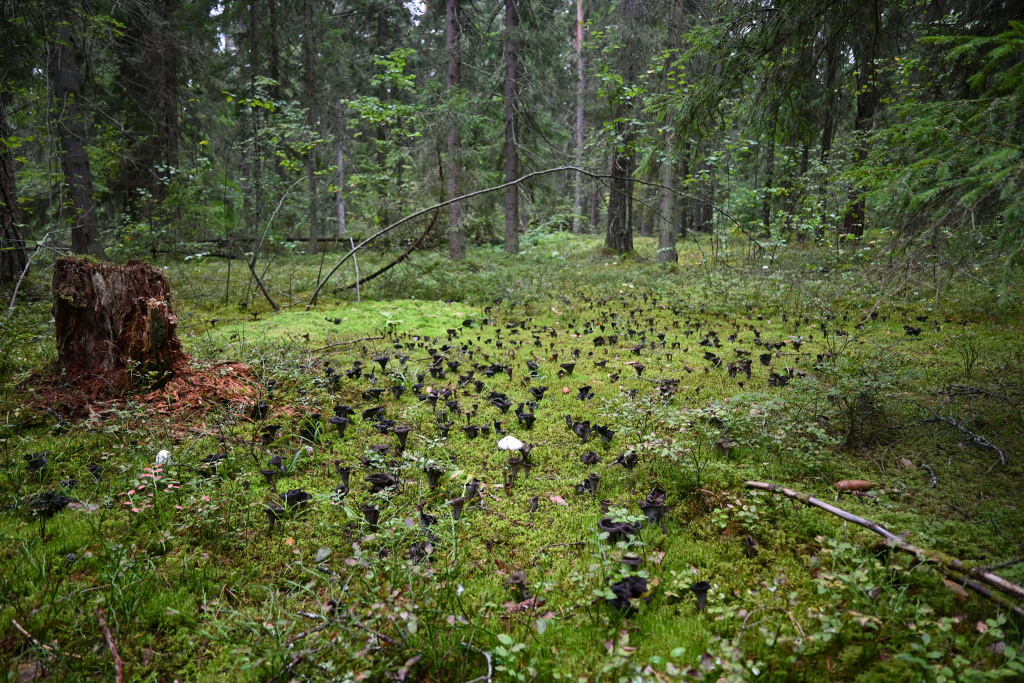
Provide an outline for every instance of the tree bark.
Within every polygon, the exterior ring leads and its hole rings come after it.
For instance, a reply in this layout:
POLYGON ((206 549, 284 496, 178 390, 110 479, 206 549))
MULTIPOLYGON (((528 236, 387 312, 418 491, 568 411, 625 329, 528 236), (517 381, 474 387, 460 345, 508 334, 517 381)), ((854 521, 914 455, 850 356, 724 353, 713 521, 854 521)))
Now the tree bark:
MULTIPOLYGON (((585 80, 584 61, 582 52, 584 20, 582 0, 576 0, 577 24, 572 46, 576 57, 577 75, 578 79, 575 124, 575 164, 578 168, 582 168, 583 164, 585 121, 584 116, 585 80)), ((583 175, 578 170, 575 174, 575 187, 573 229, 573 234, 579 234, 583 232, 583 209, 584 198, 583 175)))
POLYGON ((168 195, 167 171, 163 167, 178 167, 181 130, 179 114, 181 49, 175 27, 179 0, 156 0, 151 2, 135 1, 125 3, 125 28, 117 43, 121 59, 119 80, 125 91, 125 125, 127 132, 119 176, 112 189, 116 212, 124 211, 132 220, 152 220, 154 210, 168 195))
POLYGON ((53 280, 55 327, 58 362, 64 374, 64 380, 94 395, 105 395, 142 384, 161 385, 177 374, 187 371, 189 359, 176 335, 177 320, 172 308, 169 282, 161 271, 137 261, 120 266, 62 257, 55 263, 53 280))
POLYGON ((769 138, 766 150, 764 193, 761 211, 761 217, 763 226, 766 230, 770 229, 772 204, 772 189, 774 181, 775 153, 775 142, 774 138, 769 138))
POLYGON ((27 253, 21 225, 21 216, 15 180, 13 156, 6 142, 11 134, 6 117, 3 99, 4 93, 0 87, 0 286, 17 281, 23 273, 27 263, 27 253))
MULTIPOLYGON (((866 44, 854 47, 854 57, 857 68, 857 99, 854 128, 856 138, 855 142, 854 159, 856 164, 862 163, 868 156, 867 137, 872 127, 873 120, 878 103, 878 92, 876 83, 874 62, 876 52, 874 40, 876 34, 872 33, 867 39, 866 44)), ((865 200, 862 192, 855 188, 850 192, 850 201, 844 214, 843 223, 843 233, 853 235, 858 238, 863 236, 865 224, 865 200)), ((876 26, 879 20, 876 13, 871 12, 876 26)))
MULTIPOLYGON (((605 245, 608 249, 621 253, 633 251, 633 239, 629 213, 632 196, 630 190, 630 182, 634 169, 634 158, 631 152, 623 150, 614 152, 612 167, 612 176, 609 183, 608 219, 605 245)), ((615 126, 617 137, 624 135, 624 124, 617 122, 615 126)))
MULTIPOLYGON (((461 33, 459 13, 460 0, 446 0, 446 42, 447 64, 447 90, 450 97, 460 86, 461 74, 461 33)), ((459 178, 461 172, 459 156, 461 147, 461 141, 456 121, 452 122, 447 139, 447 160, 446 164, 447 190, 450 197, 458 196, 459 178)), ((451 260, 462 260, 466 254, 466 241, 464 229, 464 215, 461 203, 456 202, 449 205, 449 226, 448 230, 449 256, 451 260)))
MULTIPOLYGON (((269 44, 267 52, 268 62, 268 75, 273 82, 268 89, 268 93, 273 100, 281 100, 281 82, 282 78, 280 67, 280 48, 278 34, 278 0, 268 0, 268 19, 266 33, 269 39, 269 44)), ((249 0, 253 7, 258 7, 258 0, 249 0)))
MULTIPOLYGON (((628 122, 632 113, 632 101, 616 94, 614 110, 615 148, 609 199, 608 222, 605 245, 610 250, 622 253, 633 250, 633 223, 632 206, 635 164, 634 131, 628 122)), ((623 0, 621 8, 622 22, 625 38, 617 56, 617 69, 625 84, 630 85, 635 83, 644 60, 641 48, 644 28, 645 0, 623 0)))
MULTIPOLYGON (((516 38, 519 22, 517 0, 505 0, 505 27, 506 33, 504 50, 506 67, 505 82, 505 120, 504 124, 505 144, 505 182, 511 182, 518 178, 518 112, 517 91, 518 47, 516 38)), ((507 254, 519 254, 519 185, 508 185, 505 192, 504 241, 504 249, 507 254)))
POLYGON ((80 102, 81 96, 80 76, 76 52, 75 37, 69 15, 62 11, 56 33, 56 40, 50 47, 51 56, 50 67, 56 102, 56 120, 61 148, 61 161, 64 178, 64 201, 72 213, 72 248, 74 253, 104 258, 104 250, 100 240, 99 230, 90 164, 86 144, 86 133, 84 115, 80 102))
POLYGON ((345 126, 343 117, 341 113, 343 110, 339 104, 339 129, 336 144, 337 183, 336 204, 337 226, 337 236, 339 239, 345 237, 347 232, 346 223, 346 206, 344 193, 345 181, 344 158, 344 137, 345 126))
MULTIPOLYGON (((303 0, 303 92, 307 113, 306 118, 307 132, 311 133, 315 130, 316 120, 314 111, 315 99, 315 64, 316 54, 314 48, 312 0, 303 0)), ((307 214, 309 225, 309 237, 307 253, 316 254, 319 250, 319 226, 317 218, 316 203, 317 188, 315 151, 312 145, 306 154, 305 167, 309 195, 308 199, 307 214)))
POLYGON ((673 190, 675 185, 674 166, 672 159, 672 149, 674 145, 674 136, 666 133, 664 148, 665 157, 661 165, 660 182, 662 186, 660 191, 659 222, 659 240, 656 258, 657 262, 677 262, 676 238, 677 228, 673 223, 675 213, 674 208, 676 200, 673 190))

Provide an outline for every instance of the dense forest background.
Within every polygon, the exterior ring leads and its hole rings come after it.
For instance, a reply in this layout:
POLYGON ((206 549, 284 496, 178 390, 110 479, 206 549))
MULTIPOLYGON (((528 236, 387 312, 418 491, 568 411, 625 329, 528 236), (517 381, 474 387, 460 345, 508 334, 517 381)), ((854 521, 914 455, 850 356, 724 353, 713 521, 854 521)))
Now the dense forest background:
MULTIPOLYGON (((675 240, 698 233, 737 233, 755 258, 772 258, 789 244, 813 242, 832 249, 869 231, 874 251, 860 251, 861 258, 898 260, 940 284, 945 277, 978 278, 1003 300, 1013 294, 1013 266, 1024 244, 1021 216, 1024 4, 995 0, 718 2, 714 0, 510 0, 404 4, 371 0, 254 0, 250 3, 171 0, 6 0, 0 4, 0 255, 0 282, 17 280, 34 253, 66 249, 120 260, 165 254, 238 258, 269 250, 320 250, 352 245, 418 209, 552 168, 572 167, 460 201, 381 236, 377 246, 444 245, 455 260, 472 244, 501 244, 515 254, 523 234, 556 230, 604 233, 610 251, 629 252, 634 234, 659 237, 658 260, 675 261, 675 240)), ((895 288, 910 271, 889 275, 895 288)))

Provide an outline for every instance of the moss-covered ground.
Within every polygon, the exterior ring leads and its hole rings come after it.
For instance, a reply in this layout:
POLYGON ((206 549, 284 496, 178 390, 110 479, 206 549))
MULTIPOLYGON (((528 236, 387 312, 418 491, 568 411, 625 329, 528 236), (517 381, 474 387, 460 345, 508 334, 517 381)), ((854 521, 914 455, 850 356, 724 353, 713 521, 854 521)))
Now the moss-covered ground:
MULTIPOLYGON (((745 487, 746 480, 778 483, 809 494, 975 565, 996 565, 1024 555, 1021 313, 969 282, 935 291, 878 292, 863 265, 871 253, 797 248, 780 263, 733 255, 728 267, 711 256, 722 244, 689 243, 674 266, 653 263, 654 242, 640 239, 637 255, 623 259, 603 254, 595 240, 551 235, 516 257, 478 248, 460 265, 426 253, 355 291, 328 287, 306 311, 321 260, 281 256, 265 275, 279 314, 233 268, 201 261, 163 263, 178 297, 181 337, 199 369, 228 361, 248 365, 248 397, 185 412, 129 394, 84 418, 64 419, 59 405, 40 406, 32 390, 53 356, 45 274, 38 275, 2 331, 4 420, 0 428, 0 657, 9 680, 113 680, 115 667, 96 615, 102 609, 129 680, 580 680, 963 680, 1021 676, 1022 619, 962 588, 936 566, 879 546, 880 537, 825 512, 745 487), (666 493, 664 518, 618 544, 598 532, 602 517, 639 526, 641 502, 657 487, 666 493), (530 471, 511 478, 508 453, 496 448, 505 433, 532 445, 530 471), (642 577, 646 591, 623 609, 611 605, 612 587, 627 577, 642 577), (397 424, 413 427, 403 454, 397 437, 360 413, 377 405, 397 424), (32 497, 50 490, 77 501, 48 518, 30 509, 32 497), (296 488, 313 496, 269 525, 265 507, 296 488), (607 444, 595 433, 586 441, 568 427, 566 417, 615 431, 607 444), (343 437, 327 421, 340 403, 356 410, 343 437), (474 478, 481 486, 455 521, 450 504, 474 478), (863 495, 839 494, 834 483, 854 478, 875 484, 863 495), (372 495, 367 476, 392 474, 396 486, 372 495), (335 463, 352 468, 350 488, 340 492, 335 463), (35 472, 25 455, 44 451, 48 466, 35 472), (690 587, 710 583, 704 612, 690 587), (427 465, 445 470, 436 489, 428 486, 427 465), (596 495, 578 489, 591 473, 599 474, 596 495), (537 420, 530 430, 515 415, 519 404, 537 420), (376 527, 363 518, 367 504, 381 509, 376 527), (509 583, 522 571, 530 601, 509 583), (302 435, 314 412, 323 416, 318 431, 302 435), (639 569, 619 563, 625 553, 642 557, 639 569), (972 441, 970 434, 982 436, 1006 456, 972 441), (503 395, 512 403, 505 414, 491 400, 503 395), (251 412, 259 399, 269 404, 265 418, 251 412), (266 425, 280 426, 276 438, 260 439, 266 425), (489 427, 471 440, 463 425, 489 427), (614 462, 635 453, 632 469, 614 462), (200 461, 223 452, 216 468, 200 461), (437 518, 425 533, 420 514, 437 518)), ((1024 584, 1024 562, 998 570, 1004 578, 1024 584)), ((369 273, 387 254, 367 254, 359 267, 369 273)))

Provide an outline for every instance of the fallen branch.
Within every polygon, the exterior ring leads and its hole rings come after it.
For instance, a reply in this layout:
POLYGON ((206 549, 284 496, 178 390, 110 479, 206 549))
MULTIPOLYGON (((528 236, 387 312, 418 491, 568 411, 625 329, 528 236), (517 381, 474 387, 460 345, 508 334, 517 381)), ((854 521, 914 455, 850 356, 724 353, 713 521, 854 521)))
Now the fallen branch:
POLYGON ((1020 557, 1018 558, 1012 559, 1004 562, 984 567, 985 570, 992 571, 1007 568, 1024 562, 1024 557, 1020 557))
POLYGON ((314 353, 337 347, 370 340, 380 340, 385 338, 382 336, 376 336, 374 337, 365 337, 341 342, 333 343, 313 350, 314 353))
POLYGON ((395 260, 379 269, 373 273, 361 279, 357 277, 356 281, 344 287, 343 289, 354 289, 386 272, 401 263, 406 259, 422 244, 433 229, 437 221, 438 213, 439 212, 435 211, 430 223, 421 235, 395 260))
POLYGON ((751 481, 746 481, 745 485, 750 488, 774 492, 829 512, 848 522, 858 525, 886 538, 890 546, 917 557, 921 561, 938 565, 942 570, 956 572, 976 579, 1018 600, 1024 600, 1024 588, 1006 580, 982 568, 967 565, 961 561, 938 551, 921 549, 909 543, 887 530, 881 525, 858 516, 819 500, 811 496, 788 489, 775 484, 751 481))
POLYGON ((954 418, 940 415, 930 408, 921 404, 917 404, 931 412, 934 417, 930 419, 925 419, 917 421, 919 425, 941 422, 947 424, 968 437, 969 441, 979 447, 993 450, 999 455, 1001 464, 1006 465, 1008 462, 1008 458, 1003 450, 999 448, 983 437, 972 432, 958 422, 954 418))
POLYGON ((486 677, 482 676, 467 682, 468 683, 476 683, 480 681, 485 681, 485 683, 491 683, 493 671, 491 657, 490 653, 471 646, 464 642, 460 642, 461 645, 466 648, 474 651, 482 655, 486 659, 488 670, 486 677))
POLYGON ((952 396, 965 396, 978 395, 1003 399, 1007 398, 1006 396, 987 390, 979 388, 961 385, 949 385, 939 393, 943 395, 952 396))
POLYGON ((1003 596, 998 594, 993 593, 983 586, 955 572, 947 571, 942 572, 948 579, 957 584, 972 590, 980 595, 1001 605, 1020 617, 1024 617, 1024 610, 1003 596))
MULTIPOLYGON (((11 623, 15 628, 35 645, 43 649, 52 656, 56 656, 58 654, 58 650, 54 647, 40 641, 36 638, 16 621, 12 618, 11 623)), ((60 653, 61 655, 71 657, 77 659, 81 659, 81 655, 70 653, 60 653)))
POLYGON ((117 643, 112 634, 107 624, 103 611, 101 607, 97 607, 96 612, 97 619, 108 648, 114 660, 115 672, 115 679, 116 683, 123 683, 123 672, 124 664, 118 652, 117 643))
POLYGON ((934 488, 938 486, 938 478, 932 467, 928 463, 921 462, 920 464, 921 468, 926 470, 930 476, 931 486, 934 488))
POLYGON ((532 565, 536 567, 536 563, 540 556, 546 549, 554 547, 569 546, 583 546, 586 544, 583 542, 576 542, 572 543, 555 543, 547 545, 543 547, 537 552, 532 561, 532 565))
POLYGON ((256 260, 255 255, 251 261, 244 258, 244 252, 241 254, 249 269, 251 274, 255 280, 258 287, 272 307, 276 311, 280 311, 280 307, 272 297, 256 270, 255 266, 256 260))
MULTIPOLYGON (((595 173, 575 166, 558 166, 529 173, 515 180, 448 199, 408 215, 385 227, 353 246, 317 285, 307 304, 307 310, 315 304, 319 292, 349 258, 353 258, 358 250, 382 236, 410 221, 431 212, 436 212, 445 206, 478 196, 502 190, 534 178, 554 173, 573 171, 594 179, 612 178, 612 175, 595 173)), ((709 205, 714 210, 727 217, 764 255, 769 256, 773 261, 777 258, 768 252, 742 225, 739 220, 732 216, 723 208, 704 198, 688 195, 671 187, 639 179, 631 179, 631 182, 647 186, 663 188, 678 196, 709 205)))
POLYGON ((23 281, 29 272, 32 262, 39 253, 44 249, 53 249, 45 244, 51 233, 48 232, 36 246, 36 248, 32 255, 26 261, 25 266, 15 285, 9 305, 7 309, 7 317, 9 318, 13 313, 17 296, 23 281))

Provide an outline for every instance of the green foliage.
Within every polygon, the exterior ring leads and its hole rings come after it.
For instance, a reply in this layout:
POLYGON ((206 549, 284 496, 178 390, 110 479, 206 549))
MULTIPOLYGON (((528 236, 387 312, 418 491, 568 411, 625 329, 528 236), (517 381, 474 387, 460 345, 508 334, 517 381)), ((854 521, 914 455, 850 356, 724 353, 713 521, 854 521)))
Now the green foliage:
POLYGON ((872 157, 859 174, 872 183, 881 211, 898 211, 912 230, 933 232, 933 243, 943 243, 960 253, 974 249, 980 240, 993 239, 999 244, 1003 283, 998 294, 1005 303, 1022 245, 1021 223, 1024 187, 1022 183, 1024 141, 1017 118, 1024 105, 1024 65, 1019 59, 1024 47, 1024 23, 1011 21, 1006 31, 993 36, 938 36, 924 39, 924 43, 946 48, 945 61, 947 67, 966 62, 973 73, 968 80, 971 92, 963 97, 935 100, 928 95, 930 63, 914 59, 897 61, 896 74, 911 85, 901 102, 893 106, 893 121, 875 134, 872 157))

